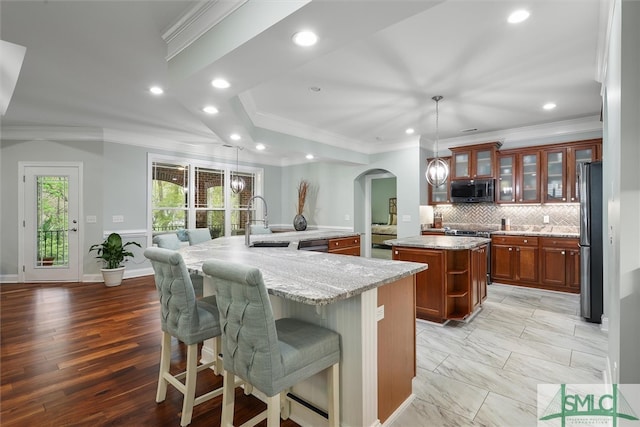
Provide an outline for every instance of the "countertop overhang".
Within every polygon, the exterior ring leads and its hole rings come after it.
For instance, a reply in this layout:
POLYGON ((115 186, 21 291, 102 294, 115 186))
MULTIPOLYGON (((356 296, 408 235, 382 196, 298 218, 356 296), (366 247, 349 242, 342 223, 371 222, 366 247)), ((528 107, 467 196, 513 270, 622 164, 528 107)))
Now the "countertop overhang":
MULTIPOLYGON (((200 244, 184 247, 179 250, 190 272, 202 274, 202 265, 205 260, 214 259, 247 265, 257 268, 261 271, 267 288, 270 294, 306 304, 315 305, 324 305, 355 296, 369 290, 415 274, 426 269, 426 265, 418 263, 367 258, 301 250, 290 248, 277 248, 245 247, 243 235, 216 239, 200 244)), ((312 239, 346 237, 359 234, 352 232, 322 230, 305 232, 279 233, 272 235, 252 235, 252 241, 262 241, 266 238, 281 239, 291 238, 290 242, 296 242, 312 239), (295 236, 279 236, 293 233, 295 236)))

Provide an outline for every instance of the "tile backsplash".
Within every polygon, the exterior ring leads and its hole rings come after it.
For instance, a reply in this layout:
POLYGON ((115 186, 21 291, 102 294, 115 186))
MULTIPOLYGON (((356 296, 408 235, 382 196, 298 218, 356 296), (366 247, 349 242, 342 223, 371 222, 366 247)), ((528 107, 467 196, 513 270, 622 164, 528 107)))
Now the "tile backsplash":
POLYGON ((546 226, 579 227, 579 204, 555 205, 548 204, 544 205, 516 205, 478 204, 454 204, 456 205, 434 206, 434 213, 440 213, 443 217, 443 226, 458 227, 462 224, 480 224, 492 229, 500 230, 501 219, 510 219, 512 229, 534 226, 546 226), (549 216, 549 223, 544 225, 543 220, 544 215, 549 216))

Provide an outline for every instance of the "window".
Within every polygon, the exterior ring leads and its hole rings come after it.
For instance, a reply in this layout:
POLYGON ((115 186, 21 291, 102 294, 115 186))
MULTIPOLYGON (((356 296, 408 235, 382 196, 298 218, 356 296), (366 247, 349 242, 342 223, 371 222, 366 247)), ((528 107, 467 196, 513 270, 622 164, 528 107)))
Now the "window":
MULTIPOLYGON (((150 156, 150 193, 151 230, 153 235, 189 228, 208 228, 213 238, 224 236, 243 234, 247 217, 247 203, 252 196, 261 193, 258 185, 261 181, 262 169, 244 167, 237 174, 245 180, 245 189, 239 194, 233 194, 226 183, 230 182, 231 166, 219 164, 204 164, 193 161, 168 159, 161 156, 150 156)), ((233 176, 237 175, 234 169, 233 176)))

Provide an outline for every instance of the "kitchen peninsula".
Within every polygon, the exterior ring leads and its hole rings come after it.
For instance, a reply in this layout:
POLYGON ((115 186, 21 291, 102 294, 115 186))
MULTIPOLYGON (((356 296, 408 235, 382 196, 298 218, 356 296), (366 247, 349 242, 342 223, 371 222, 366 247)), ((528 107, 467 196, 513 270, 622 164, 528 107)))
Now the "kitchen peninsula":
MULTIPOLYGON (((424 264, 364 258, 296 249, 302 242, 323 239, 336 239, 359 236, 351 232, 323 230, 251 236, 253 247, 244 246, 244 236, 222 238, 180 249, 189 271, 201 273, 202 263, 209 258, 245 264, 260 269, 269 292, 275 317, 295 317, 333 329, 341 335, 340 397, 342 426, 368 426, 383 422, 406 401, 412 397, 411 379, 415 376, 415 275, 426 268, 424 264), (286 247, 265 247, 268 243, 288 245, 286 247)), ((326 408, 325 378, 320 374, 294 388, 292 392, 322 408, 326 408)), ((323 422, 320 416, 291 405, 291 419, 303 425, 317 425, 323 422)), ((210 283, 205 275, 205 295, 214 293, 210 283)), ((213 358, 212 345, 207 343, 209 353, 205 357, 213 358)))
POLYGON ((416 316, 422 319, 444 324, 449 320, 462 320, 470 318, 486 298, 488 279, 488 250, 491 238, 428 235, 418 236, 384 241, 392 247, 392 255, 394 260, 412 261, 427 264, 428 268, 416 275, 416 316))

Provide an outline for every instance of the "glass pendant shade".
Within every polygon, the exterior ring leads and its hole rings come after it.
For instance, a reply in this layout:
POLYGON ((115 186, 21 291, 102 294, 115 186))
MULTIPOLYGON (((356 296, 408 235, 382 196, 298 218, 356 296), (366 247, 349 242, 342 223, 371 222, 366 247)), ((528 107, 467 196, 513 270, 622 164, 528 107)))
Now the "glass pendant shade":
POLYGON ((234 177, 232 172, 231 176, 231 180, 230 185, 231 191, 235 194, 239 194, 244 190, 245 186, 245 182, 243 178, 238 175, 238 160, 240 147, 236 147, 237 152, 236 159, 236 172, 234 177))
POLYGON ((244 179, 238 176, 235 176, 231 181, 230 186, 233 193, 237 194, 241 193, 244 189, 245 187, 245 183, 244 179))
POLYGON ((449 168, 447 162, 441 158, 437 157, 429 161, 427 168, 425 173, 428 184, 434 187, 439 187, 443 185, 446 181, 448 177, 449 173, 449 168))

